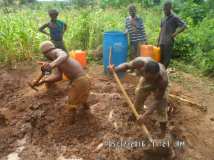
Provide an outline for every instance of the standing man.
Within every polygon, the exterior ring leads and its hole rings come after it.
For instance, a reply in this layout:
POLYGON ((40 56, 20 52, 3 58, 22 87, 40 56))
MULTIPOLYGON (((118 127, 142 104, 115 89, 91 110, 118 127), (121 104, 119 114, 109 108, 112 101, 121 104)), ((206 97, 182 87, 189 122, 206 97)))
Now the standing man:
POLYGON ((132 4, 128 6, 130 16, 126 18, 125 25, 126 30, 125 33, 128 34, 129 34, 131 49, 131 60, 139 56, 140 56, 140 45, 148 43, 147 42, 144 26, 143 20, 140 17, 136 16, 136 6, 132 4))
POLYGON ((172 51, 174 42, 174 38, 180 33, 184 31, 186 27, 186 24, 178 17, 172 13, 172 3, 168 1, 166 2, 165 2, 163 10, 164 10, 165 17, 162 19, 161 24, 161 29, 158 41, 158 45, 160 46, 161 54, 161 63, 167 68, 170 62, 170 60, 172 56, 172 51))
POLYGON ((66 32, 67 27, 66 23, 63 22, 57 19, 59 12, 57 10, 53 9, 52 9, 48 11, 48 13, 51 19, 51 21, 45 24, 39 28, 39 31, 49 36, 50 36, 51 40, 57 49, 58 48, 59 48, 65 51, 67 51, 64 44, 63 37, 65 30, 66 32), (47 28, 49 28, 49 33, 44 30, 47 28))

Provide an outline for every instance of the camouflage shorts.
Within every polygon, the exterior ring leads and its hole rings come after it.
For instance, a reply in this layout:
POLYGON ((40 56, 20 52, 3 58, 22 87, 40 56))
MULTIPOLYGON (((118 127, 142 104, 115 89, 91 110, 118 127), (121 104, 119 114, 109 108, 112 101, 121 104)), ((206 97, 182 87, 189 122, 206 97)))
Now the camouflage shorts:
MULTIPOLYGON (((156 91, 157 89, 157 87, 151 84, 150 84, 143 79, 145 78, 140 78, 139 82, 135 91, 135 96, 136 94, 135 101, 135 106, 138 112, 144 111, 144 107, 143 109, 144 103, 147 98, 151 93, 156 91)), ((156 120, 160 122, 166 122, 168 118, 167 115, 167 93, 166 91, 164 97, 160 100, 159 100, 158 104, 157 109, 153 112, 152 117, 156 120)))

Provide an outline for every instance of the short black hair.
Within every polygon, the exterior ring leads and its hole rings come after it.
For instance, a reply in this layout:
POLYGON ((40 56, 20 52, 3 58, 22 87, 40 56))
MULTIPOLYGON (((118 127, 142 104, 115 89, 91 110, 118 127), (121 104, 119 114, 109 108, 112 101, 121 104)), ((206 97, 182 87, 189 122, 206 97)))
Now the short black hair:
POLYGON ((164 6, 170 6, 168 7, 172 8, 172 2, 170 1, 166 1, 164 4, 164 6))
POLYGON ((128 7, 129 10, 135 10, 136 12, 136 6, 134 4, 130 4, 128 7))
POLYGON ((148 73, 155 74, 159 73, 160 69, 159 64, 157 62, 153 61, 149 61, 149 62, 145 64, 144 69, 145 73, 148 73))
POLYGON ((53 14, 58 15, 59 13, 57 9, 51 9, 48 11, 48 15, 49 13, 50 15, 53 14))

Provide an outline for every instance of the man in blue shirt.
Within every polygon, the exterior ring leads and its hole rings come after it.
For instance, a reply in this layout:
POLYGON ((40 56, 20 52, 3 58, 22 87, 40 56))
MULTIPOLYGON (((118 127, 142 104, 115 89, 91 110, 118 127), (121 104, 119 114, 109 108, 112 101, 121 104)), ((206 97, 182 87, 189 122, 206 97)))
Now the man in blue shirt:
POLYGON ((57 10, 53 9, 52 9, 48 11, 48 13, 51 19, 51 21, 45 24, 39 28, 39 31, 49 36, 50 36, 51 40, 57 49, 58 48, 59 48, 65 51, 66 51, 66 50, 63 39, 64 32, 66 31, 67 27, 67 25, 63 22, 57 19, 58 15, 59 14, 57 10), (49 33, 44 30, 47 28, 49 28, 49 33))
POLYGON ((125 25, 126 29, 125 33, 128 34, 129 34, 130 43, 131 47, 131 60, 139 56, 140 56, 140 45, 148 43, 147 42, 144 26, 143 20, 140 17, 136 16, 136 6, 132 4, 128 6, 130 16, 126 18, 125 25))

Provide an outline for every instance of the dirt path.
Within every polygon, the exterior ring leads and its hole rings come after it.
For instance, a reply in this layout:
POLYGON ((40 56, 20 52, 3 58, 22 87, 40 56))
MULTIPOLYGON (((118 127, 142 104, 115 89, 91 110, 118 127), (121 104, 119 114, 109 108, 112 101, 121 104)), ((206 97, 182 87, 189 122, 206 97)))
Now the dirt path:
MULTIPOLYGON (((4 68, 0 70, 0 135, 0 160, 62 160, 139 160, 143 158, 142 148, 131 148, 115 149, 111 143, 121 141, 144 141, 144 136, 140 127, 133 122, 128 122, 129 109, 123 97, 122 97, 114 80, 103 75, 102 67, 91 65, 88 72, 92 80, 92 92, 89 99, 90 107, 90 111, 84 111, 80 108, 78 112, 77 121, 75 124, 71 124, 70 115, 65 104, 66 98, 66 87, 68 82, 61 82, 57 84, 55 91, 47 91, 45 87, 40 87, 38 92, 31 90, 25 83, 32 79, 32 75, 36 76, 38 72, 35 66, 24 65, 22 68, 18 66, 16 70, 8 70, 4 68)), ((198 103, 203 103, 207 104, 208 112, 203 112, 194 106, 190 106, 187 104, 174 101, 169 104, 176 107, 175 113, 171 117, 169 126, 175 139, 185 143, 184 147, 177 148, 178 159, 187 160, 213 160, 214 154, 214 120, 214 111, 213 107, 214 99, 214 94, 212 88, 213 84, 209 81, 203 81, 190 75, 181 72, 177 72, 170 75, 171 81, 170 92, 194 101, 198 103)), ((130 96, 134 99, 134 89, 138 79, 132 76, 128 76, 124 81, 124 85, 130 96)), ((147 125, 151 131, 157 131, 156 125, 147 125)))

